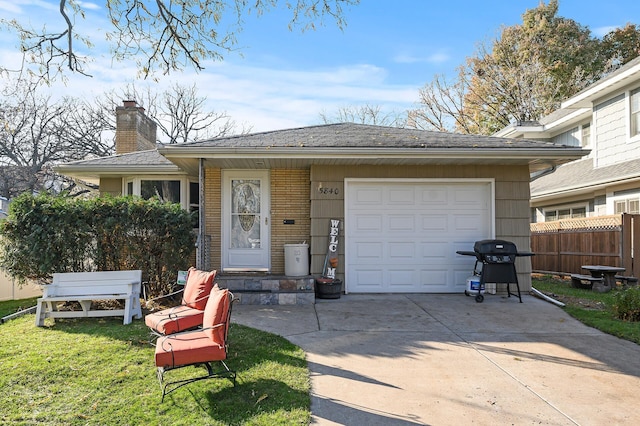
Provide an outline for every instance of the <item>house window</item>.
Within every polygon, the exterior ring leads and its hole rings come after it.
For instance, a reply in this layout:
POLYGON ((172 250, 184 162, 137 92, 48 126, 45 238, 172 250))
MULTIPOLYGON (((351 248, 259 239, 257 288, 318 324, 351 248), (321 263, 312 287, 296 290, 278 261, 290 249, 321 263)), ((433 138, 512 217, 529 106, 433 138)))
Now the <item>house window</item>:
POLYGON ((199 218, 200 192, 198 182, 185 177, 180 177, 173 180, 163 180, 155 179, 151 176, 143 177, 126 178, 123 188, 125 195, 135 195, 145 199, 156 197, 164 202, 179 203, 183 209, 188 210, 192 215, 194 228, 198 228, 199 218))
POLYGON ((180 180, 141 180, 140 185, 141 186, 140 195, 143 199, 149 199, 155 197, 164 202, 176 203, 180 203, 181 200, 180 195, 180 180))
POLYGON ((573 207, 553 208, 548 209, 544 209, 545 222, 548 222, 558 220, 576 218, 583 218, 587 216, 587 210, 586 206, 577 206, 573 207))
POLYGON ((640 88, 631 91, 630 102, 630 136, 633 137, 640 134, 640 88))
POLYGON ((626 199, 619 199, 614 202, 614 213, 617 214, 627 213, 632 214, 640 214, 640 198, 628 198, 626 199))

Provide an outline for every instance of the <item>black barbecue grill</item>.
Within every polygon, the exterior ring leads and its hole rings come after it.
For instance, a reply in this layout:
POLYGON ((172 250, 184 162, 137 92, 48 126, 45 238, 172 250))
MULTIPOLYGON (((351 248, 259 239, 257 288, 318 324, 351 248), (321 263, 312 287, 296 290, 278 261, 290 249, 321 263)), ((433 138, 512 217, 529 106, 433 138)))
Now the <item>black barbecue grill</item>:
POLYGON ((481 302, 485 299, 481 293, 485 287, 485 283, 506 284, 508 296, 518 296, 520 303, 522 303, 521 295, 515 265, 516 257, 525 256, 532 256, 534 253, 524 252, 518 252, 516 245, 510 241, 500 240, 488 240, 476 241, 474 245, 474 251, 457 251, 458 254, 476 257, 476 262, 474 266, 474 275, 480 274, 480 283, 476 297, 476 302, 481 302), (517 293, 511 293, 510 284, 516 283, 517 293), (478 273, 478 266, 482 267, 478 273))

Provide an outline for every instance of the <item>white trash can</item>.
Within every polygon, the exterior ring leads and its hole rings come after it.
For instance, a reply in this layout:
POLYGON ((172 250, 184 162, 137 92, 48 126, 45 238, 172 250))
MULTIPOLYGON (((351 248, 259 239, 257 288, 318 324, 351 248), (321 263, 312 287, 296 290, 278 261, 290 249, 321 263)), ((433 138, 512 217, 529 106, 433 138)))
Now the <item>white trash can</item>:
POLYGON ((305 243, 300 244, 284 244, 284 250, 285 276, 304 276, 309 275, 309 245, 305 243))

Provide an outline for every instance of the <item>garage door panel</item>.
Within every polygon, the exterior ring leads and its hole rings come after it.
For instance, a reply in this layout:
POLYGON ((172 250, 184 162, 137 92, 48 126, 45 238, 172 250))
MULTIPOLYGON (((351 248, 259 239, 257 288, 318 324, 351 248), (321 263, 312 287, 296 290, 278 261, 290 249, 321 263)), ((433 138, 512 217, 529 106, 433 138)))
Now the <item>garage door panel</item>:
POLYGON ((445 206, 449 203, 449 199, 446 187, 443 186, 439 188, 431 187, 418 187, 417 191, 419 192, 419 198, 421 201, 421 205, 431 207, 441 207, 445 206))
POLYGON ((355 199, 360 206, 369 205, 378 205, 382 202, 383 198, 383 189, 375 186, 370 185, 368 186, 363 186, 355 189, 354 193, 355 199))
POLYGON ((384 244, 378 241, 375 242, 371 241, 372 242, 362 242, 358 243, 354 246, 355 250, 355 256, 363 262, 381 262, 384 257, 384 244))
POLYGON ((427 270, 420 270, 420 288, 421 292, 444 292, 447 288, 446 284, 447 280, 448 272, 446 269, 440 269, 435 268, 427 270))
POLYGON ((474 214, 459 214, 452 217, 454 224, 454 228, 458 230, 473 231, 477 231, 482 233, 485 227, 486 219, 480 215, 474 214))
POLYGON ((357 216, 353 223, 353 227, 352 231, 354 235, 359 235, 368 236, 374 233, 379 233, 379 234, 383 232, 383 218, 381 214, 371 215, 363 214, 357 216))
POLYGON ((359 291, 366 292, 379 292, 383 291, 383 287, 384 271, 380 268, 366 268, 361 267, 357 268, 354 268, 354 272, 353 274, 354 278, 358 283, 359 291))
POLYGON ((487 200, 483 192, 474 191, 473 189, 461 189, 453 187, 452 192, 453 195, 452 200, 454 205, 463 206, 473 207, 478 208, 482 208, 486 206, 487 200))
POLYGON ((459 292, 464 290, 467 277, 472 274, 474 258, 455 254, 456 250, 471 250, 475 241, 490 237, 493 204, 491 182, 397 182, 389 181, 372 184, 356 182, 347 184, 345 233, 346 267, 346 285, 349 292, 459 292))
POLYGON ((412 206, 416 204, 416 198, 415 189, 411 187, 405 187, 395 186, 397 187, 387 189, 387 199, 392 206, 397 205, 412 206))
POLYGON ((386 244, 388 251, 388 258, 395 262, 404 261, 415 262, 416 256, 416 243, 408 241, 391 241, 386 244))
POLYGON ((414 286, 419 277, 415 268, 391 268, 387 270, 387 278, 389 285, 391 291, 411 290, 414 286))
POLYGON ((411 214, 389 214, 388 217, 387 227, 386 227, 385 231, 396 233, 399 232, 410 232, 412 233, 416 231, 416 219, 415 215, 411 214))
POLYGON ((421 216, 421 227, 423 231, 436 232, 446 232, 449 228, 449 219, 448 215, 444 214, 440 214, 436 215, 432 214, 425 214, 421 216))

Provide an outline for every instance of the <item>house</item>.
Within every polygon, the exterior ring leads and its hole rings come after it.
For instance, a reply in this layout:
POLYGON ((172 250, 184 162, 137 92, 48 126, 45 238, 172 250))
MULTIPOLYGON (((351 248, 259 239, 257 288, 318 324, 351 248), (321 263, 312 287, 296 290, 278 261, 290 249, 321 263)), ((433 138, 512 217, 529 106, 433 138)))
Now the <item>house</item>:
MULTIPOLYGON (((586 153, 582 148, 546 142, 434 132, 347 123, 314 126, 226 137, 183 144, 153 145, 155 127, 133 101, 118 107, 117 156, 69 163, 56 168, 61 174, 98 182, 103 193, 157 196, 183 204, 184 208, 199 211, 198 264, 218 270, 223 278, 251 276, 256 290, 297 285, 295 280, 273 281, 285 272, 284 244, 308 243, 310 247, 310 275, 320 276, 324 268, 329 239, 330 220, 338 220, 338 256, 337 277, 343 280, 345 291, 358 293, 411 292, 463 292, 474 263, 473 258, 457 255, 456 250, 471 250, 476 240, 497 238, 513 241, 521 251, 529 250, 529 175, 579 158, 586 153)), ((516 262, 522 290, 530 288, 530 261, 522 256, 516 262)), ((265 303, 285 303, 271 300, 265 303)))
POLYGON ((560 108, 537 122, 519 123, 506 127, 493 136, 517 139, 539 140, 589 149, 591 153, 584 158, 558 166, 551 164, 531 182, 532 222, 542 222, 562 219, 609 215, 621 213, 640 213, 640 58, 637 58, 562 103, 560 108))

